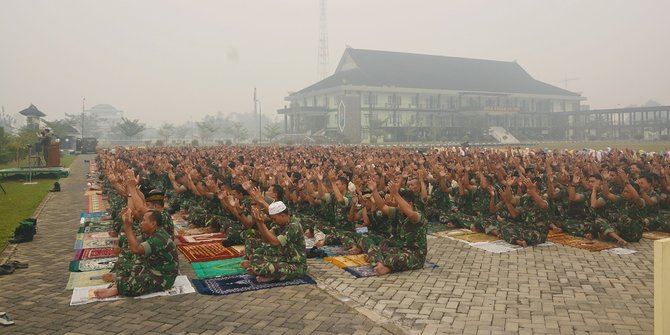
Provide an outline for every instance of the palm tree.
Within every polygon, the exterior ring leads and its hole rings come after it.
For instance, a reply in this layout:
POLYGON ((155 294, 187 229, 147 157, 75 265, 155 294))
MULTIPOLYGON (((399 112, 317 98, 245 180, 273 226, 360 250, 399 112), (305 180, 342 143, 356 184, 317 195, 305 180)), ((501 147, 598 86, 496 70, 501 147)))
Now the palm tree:
POLYGON ((124 135, 128 139, 134 139, 132 138, 145 130, 145 124, 139 122, 139 119, 132 120, 122 117, 120 122, 112 127, 112 131, 124 135))

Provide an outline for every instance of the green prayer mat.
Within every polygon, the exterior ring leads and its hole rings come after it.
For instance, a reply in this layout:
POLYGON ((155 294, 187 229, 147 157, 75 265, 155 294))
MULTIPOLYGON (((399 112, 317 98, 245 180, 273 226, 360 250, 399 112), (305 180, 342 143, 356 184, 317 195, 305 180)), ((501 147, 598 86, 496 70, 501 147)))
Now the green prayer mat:
POLYGON ((242 257, 228 259, 203 262, 192 262, 191 264, 197 277, 200 279, 212 278, 226 276, 242 274, 246 273, 246 270, 239 265, 244 258, 242 257))
POLYGON ((67 284, 66 289, 70 290, 76 287, 82 287, 98 285, 106 284, 101 277, 102 275, 110 272, 110 269, 103 269, 99 270, 84 272, 71 272, 70 277, 67 284))

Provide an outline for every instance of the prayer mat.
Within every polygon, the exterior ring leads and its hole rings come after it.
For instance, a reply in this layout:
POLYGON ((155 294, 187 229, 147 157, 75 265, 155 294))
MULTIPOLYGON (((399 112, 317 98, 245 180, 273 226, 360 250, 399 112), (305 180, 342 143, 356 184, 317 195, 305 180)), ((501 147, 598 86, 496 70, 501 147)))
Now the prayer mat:
MULTIPOLYGON (((376 276, 376 274, 373 267, 369 265, 362 265, 364 266, 347 267, 342 269, 351 274, 357 278, 368 277, 376 276)), ((430 269, 438 267, 436 264, 428 261, 426 261, 423 268, 426 269, 430 269)))
POLYGON ((112 247, 117 245, 118 238, 108 238, 104 239, 100 239, 80 240, 76 240, 75 243, 74 249, 80 249, 103 248, 107 248, 112 247))
POLYGON ((209 229, 210 228, 193 228, 189 229, 179 229, 177 230, 175 235, 181 235, 185 236, 190 235, 199 235, 204 234, 211 233, 209 229))
POLYGON ((88 190, 86 190, 84 195, 87 196, 101 195, 101 192, 100 191, 88 190))
POLYGON ((80 227, 78 231, 78 234, 93 232, 108 232, 112 230, 112 226, 110 225, 104 225, 100 226, 90 226, 80 227))
POLYGON ((80 223, 83 224, 88 223, 86 222, 97 223, 102 221, 106 221, 111 219, 110 214, 109 212, 101 212, 83 213, 83 211, 80 215, 80 223))
POLYGON ((233 293, 237 293, 279 287, 291 286, 305 284, 317 284, 314 280, 308 276, 296 279, 284 281, 278 281, 266 283, 258 283, 253 275, 246 274, 242 275, 237 275, 219 278, 199 280, 195 279, 193 281, 196 290, 201 294, 214 295, 225 295, 233 293))
POLYGON ((471 230, 467 229, 453 229, 449 230, 437 232, 432 233, 432 235, 440 237, 454 237, 464 235, 475 234, 473 233, 476 233, 471 230))
POLYGON ((463 234, 454 236, 450 236, 450 237, 470 243, 487 242, 491 242, 499 240, 499 238, 498 237, 482 233, 473 233, 469 234, 463 234))
POLYGON ((95 212, 99 212, 106 209, 107 208, 103 208, 103 200, 101 195, 91 195, 86 197, 87 203, 87 211, 88 213, 95 212))
MULTIPOLYGON (((108 284, 94 286, 78 287, 74 288, 70 304, 71 306, 103 301, 113 301, 122 299, 126 299, 126 297, 118 296, 102 299, 96 298, 93 293, 96 289, 108 287, 108 284)), ((143 295, 142 296, 134 297, 134 299, 143 299, 164 296, 171 296, 183 294, 194 293, 195 290, 185 275, 181 275, 176 277, 173 287, 165 291, 143 295)))
POLYGON ((363 254, 357 255, 350 255, 338 256, 326 257, 322 259, 333 264, 339 268, 342 268, 367 265, 371 264, 367 260, 367 255, 363 254))
POLYGON ((199 279, 203 279, 243 274, 247 272, 246 269, 242 268, 240 264, 244 257, 238 257, 230 259, 210 261, 208 262, 195 262, 191 263, 192 266, 196 275, 199 279))
POLYGON ((219 242, 225 239, 225 233, 208 233, 210 234, 190 235, 177 235, 177 237, 181 243, 192 243, 213 242, 219 242))
POLYGON ((600 251, 613 248, 616 246, 609 244, 593 240, 589 240, 565 234, 559 233, 553 233, 548 235, 548 240, 554 243, 558 244, 565 245, 590 251, 600 251))
POLYGON ((212 242, 210 243, 201 243, 181 244, 177 246, 178 250, 191 262, 201 262, 233 258, 242 256, 236 249, 229 247, 224 247, 220 242, 212 242))
POLYGON ((85 260, 71 261, 69 267, 69 272, 84 272, 105 269, 111 269, 116 261, 118 257, 109 257, 111 258, 87 259, 85 260))
POLYGON ((233 245, 235 246, 231 246, 231 248, 235 249, 240 255, 244 255, 245 253, 245 246, 243 245, 233 245))
POLYGON ((646 239, 653 240, 657 240, 666 238, 670 238, 670 233, 666 232, 658 231, 646 231, 648 232, 643 232, 643 233, 642 237, 646 239))
POLYGON ((427 230, 428 234, 430 234, 438 232, 447 231, 451 229, 452 229, 445 224, 441 224, 438 223, 434 224, 428 224, 427 226, 427 230))
POLYGON ((346 249, 342 246, 326 246, 328 245, 318 248, 322 250, 326 253, 327 256, 335 256, 346 255, 347 253, 346 249))
POLYGON ((479 249, 487 251, 493 253, 503 253, 522 249, 524 248, 518 245, 514 245, 502 240, 497 240, 490 242, 484 242, 472 243, 471 246, 479 249))
POLYGON ((102 239, 108 239, 113 238, 109 235, 109 231, 104 231, 102 232, 97 232, 79 233, 77 234, 76 239, 81 240, 102 239))
POLYGON ((103 248, 81 249, 77 250, 75 256, 75 260, 89 259, 108 258, 115 257, 119 256, 115 254, 114 249, 110 247, 111 248, 103 248))
POLYGON ((67 290, 71 290, 76 287, 80 287, 100 285, 109 284, 102 280, 102 275, 110 272, 110 269, 103 269, 101 270, 92 271, 84 272, 71 272, 66 288, 67 290))
POLYGON ((631 249, 623 248, 616 247, 616 248, 609 249, 601 251, 604 252, 609 253, 617 255, 628 255, 636 253, 637 251, 631 249))

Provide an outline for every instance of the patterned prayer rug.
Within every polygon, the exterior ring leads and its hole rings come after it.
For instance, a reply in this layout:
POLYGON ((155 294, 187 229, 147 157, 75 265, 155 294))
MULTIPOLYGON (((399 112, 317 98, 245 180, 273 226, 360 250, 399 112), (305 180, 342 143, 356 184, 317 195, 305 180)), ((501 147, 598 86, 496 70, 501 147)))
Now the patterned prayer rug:
POLYGON ((237 293, 279 287, 291 286, 305 284, 317 284, 314 280, 308 276, 301 278, 290 280, 265 283, 258 283, 255 278, 255 276, 244 274, 212 279, 197 280, 197 279, 192 280, 193 284, 198 292, 202 294, 213 295, 225 295, 233 293, 237 293))
POLYGON ((225 233, 208 233, 210 234, 190 235, 177 235, 177 237, 181 243, 192 243, 213 242, 219 242, 225 239, 225 233))
POLYGON ((438 232, 447 231, 454 228, 451 228, 446 225, 446 224, 432 223, 427 225, 427 230, 428 234, 430 234, 438 232))
POLYGON ((75 241, 74 249, 79 249, 102 248, 108 248, 117 245, 118 238, 107 238, 105 239, 99 239, 81 240, 79 239, 75 241))
POLYGON ((103 285, 107 283, 102 280, 102 275, 110 272, 109 269, 98 270, 85 272, 71 272, 66 288, 66 289, 70 290, 79 287, 91 286, 98 285, 103 285))
POLYGON ((346 255, 347 253, 346 249, 342 246, 337 245, 339 246, 325 246, 318 248, 325 252, 327 256, 335 256, 346 255))
POLYGON ((338 256, 326 257, 322 259, 333 264, 339 268, 342 268, 367 265, 371 264, 367 260, 365 254, 361 254, 357 255, 350 255, 338 256))
POLYGON ((118 257, 115 253, 113 248, 100 248, 84 249, 80 249, 76 251, 74 260, 91 259, 105 258, 118 257))
POLYGON ((469 234, 464 234, 453 236, 453 238, 457 239, 471 243, 486 242, 491 242, 499 240, 499 238, 498 237, 482 233, 473 233, 469 234))
POLYGON ((116 261, 117 257, 111 258, 87 259, 85 260, 71 261, 69 267, 69 272, 84 272, 105 269, 111 269, 116 261))
POLYGON ((213 242, 209 243, 199 243, 181 244, 177 246, 178 250, 191 262, 200 262, 225 259, 240 257, 240 253, 235 249, 231 247, 224 247, 220 242, 213 242))
MULTIPOLYGON (((358 278, 376 276, 376 274, 373 267, 369 265, 362 265, 364 266, 347 267, 343 269, 358 278)), ((430 269, 438 267, 436 264, 428 261, 426 261, 423 268, 426 269, 430 269)))
MULTIPOLYGON (((74 288, 70 304, 71 306, 92 303, 92 302, 111 301, 125 299, 125 297, 117 296, 103 299, 95 298, 93 291, 99 288, 106 288, 108 284, 95 286, 77 287, 74 288)), ((170 296, 190 293, 194 293, 195 290, 188 279, 184 274, 176 277, 173 287, 167 290, 135 297, 133 299, 143 299, 164 296, 170 296)))
POLYGON ((551 232, 548 236, 547 240, 557 244, 559 244, 573 247, 590 251, 600 251, 610 249, 616 247, 613 245, 601 242, 594 240, 590 240, 561 233, 555 233, 551 232))
POLYGON ((177 229, 175 235, 185 235, 183 236, 190 235, 198 235, 210 233, 210 229, 208 228, 193 228, 189 229, 177 229))
POLYGON ((99 212, 104 210, 107 208, 103 208, 103 202, 102 195, 88 195, 90 196, 86 196, 87 204, 87 211, 88 213, 95 212, 99 212))
POLYGON ((646 231, 648 232, 643 232, 643 238, 651 240, 657 240, 666 238, 670 238, 670 233, 666 232, 658 231, 646 231))
POLYGON ((196 275, 199 279, 203 279, 243 274, 248 271, 240 266, 241 261, 245 258, 242 257, 233 258, 224 260, 218 260, 206 262, 195 262, 191 263, 192 266, 196 275))
POLYGON ((84 233, 95 232, 108 232, 112 230, 112 226, 110 225, 103 225, 101 226, 90 226, 80 227, 78 231, 78 234, 84 233))
POLYGON ((464 235, 474 234, 475 232, 471 230, 467 229, 450 229, 452 230, 440 231, 431 233, 432 235, 440 237, 454 237, 464 235))

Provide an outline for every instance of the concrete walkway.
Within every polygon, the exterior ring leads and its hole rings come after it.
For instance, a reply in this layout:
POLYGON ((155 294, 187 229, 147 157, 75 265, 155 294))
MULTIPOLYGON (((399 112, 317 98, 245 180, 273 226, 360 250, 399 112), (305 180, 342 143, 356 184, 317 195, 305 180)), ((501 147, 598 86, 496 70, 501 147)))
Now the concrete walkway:
MULTIPOLYGON (((68 265, 74 254, 73 246, 78 225, 78 214, 86 207, 84 197, 86 164, 83 159, 94 159, 88 155, 78 157, 71 167, 71 176, 61 180, 63 192, 49 195, 38 212, 38 232, 33 242, 8 247, 0 257, 0 262, 8 258, 29 262, 31 267, 0 278, 0 311, 6 311, 14 317, 16 325, 0 327, 0 334, 247 334, 436 334, 651 334, 653 330, 653 244, 646 240, 630 245, 639 252, 632 255, 620 256, 560 246, 533 248, 501 254, 493 254, 444 238, 429 239, 428 259, 438 264, 437 268, 400 273, 378 278, 357 278, 323 260, 309 260, 309 271, 319 284, 280 288, 223 296, 193 294, 137 300, 129 299, 69 307, 72 290, 64 290, 69 276, 68 265)), ((181 272, 195 279, 191 266, 182 259, 181 272)))

